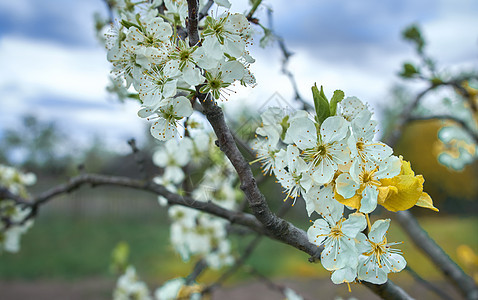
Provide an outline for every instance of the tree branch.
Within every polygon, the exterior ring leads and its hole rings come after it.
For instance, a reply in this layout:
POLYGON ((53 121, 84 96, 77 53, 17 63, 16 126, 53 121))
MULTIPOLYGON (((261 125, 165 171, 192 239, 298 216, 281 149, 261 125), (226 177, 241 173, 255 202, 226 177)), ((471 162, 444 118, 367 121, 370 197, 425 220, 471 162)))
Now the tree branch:
POLYGON ((199 5, 198 0, 187 0, 188 6, 188 24, 187 28, 188 30, 189 44, 191 47, 195 45, 199 42, 198 25, 198 9, 199 5))
MULTIPOLYGON (((198 99, 201 103, 203 110, 217 137, 217 144, 221 150, 227 157, 233 166, 237 173, 241 184, 241 189, 246 197, 250 207, 256 217, 264 226, 268 234, 276 239, 307 253, 315 258, 319 258, 320 252, 319 247, 309 242, 306 233, 283 219, 278 217, 270 210, 264 197, 258 188, 252 172, 249 165, 245 160, 235 143, 234 138, 225 121, 224 115, 221 108, 204 94, 199 93, 199 87, 196 87, 198 99)), ((385 292, 396 297, 395 299, 412 299, 404 292, 390 281, 386 285, 377 286, 381 292, 385 292)), ((190 19, 197 20, 197 0, 188 0, 189 15, 190 19)), ((188 22, 188 32, 195 34, 197 39, 197 22, 188 22)), ((190 34, 190 45, 191 45, 194 40, 190 34)))
POLYGON ((109 176, 94 174, 84 174, 70 179, 67 183, 55 187, 35 197, 30 201, 20 198, 20 203, 25 204, 33 208, 37 208, 41 205, 60 195, 74 191, 84 185, 90 184, 92 186, 118 186, 141 190, 165 197, 170 205, 179 205, 188 207, 202 211, 228 220, 232 223, 240 224, 249 228, 260 234, 267 234, 262 226, 255 217, 247 213, 238 212, 229 210, 210 202, 204 202, 198 201, 190 197, 184 196, 169 192, 165 187, 152 182, 137 180, 126 177, 109 176))
POLYGON ((314 110, 314 107, 303 98, 300 94, 294 74, 288 69, 289 58, 294 54, 288 50, 284 40, 282 37, 276 34, 273 28, 272 15, 272 10, 268 8, 267 13, 269 25, 269 28, 274 36, 277 38, 277 42, 283 56, 282 61, 282 73, 287 76, 292 86, 295 95, 294 99, 302 104, 304 110, 314 110))
POLYGON ((213 0, 209 0, 208 2, 199 13, 198 18, 199 22, 201 20, 208 15, 208 11, 214 3, 214 1, 213 0))
POLYGON ((276 216, 269 208, 266 202, 265 198, 259 190, 248 163, 247 163, 234 142, 234 138, 225 122, 223 113, 220 107, 216 105, 213 101, 206 99, 206 95, 201 94, 200 97, 204 112, 218 139, 218 145, 231 162, 238 174, 241 184, 241 189, 244 193, 248 201, 250 207, 256 217, 265 227, 267 231, 277 239, 284 242, 309 254, 314 257, 318 258, 320 253, 317 250, 317 246, 309 242, 306 233, 288 222, 276 216))
POLYGON ((467 275, 463 271, 435 242, 421 227, 417 221, 409 211, 401 211, 396 213, 396 218, 404 230, 417 247, 421 249, 441 271, 449 281, 454 284, 466 299, 478 299, 478 289, 472 278, 467 275))
POLYGON ((431 85, 418 94, 412 102, 403 110, 395 127, 395 129, 392 133, 388 138, 386 142, 389 146, 393 148, 402 136, 404 128, 410 120, 410 116, 413 111, 418 105, 423 97, 431 91, 435 89, 438 85, 431 85))
POLYGON ((452 121, 460 125, 477 144, 478 144, 478 134, 471 128, 470 128, 466 122, 458 118, 451 115, 435 115, 431 116, 412 116, 408 118, 410 122, 428 120, 447 120, 452 121))
MULTIPOLYGON (((320 249, 315 245, 309 242, 306 233, 283 219, 278 217, 270 210, 264 197, 258 188, 248 163, 247 163, 235 144, 234 139, 225 121, 221 108, 203 94, 199 94, 199 99, 203 107, 203 110, 218 139, 217 144, 231 162, 238 174, 241 184, 241 188, 247 199, 250 207, 256 217, 264 226, 267 233, 276 239, 305 252, 312 256, 312 258, 319 259, 320 249)), ((380 295, 385 295, 391 299, 412 299, 400 288, 390 281, 383 285, 378 285, 368 284, 367 286, 380 295)))
POLYGON ((251 20, 253 16, 253 15, 259 6, 261 4, 262 0, 255 0, 253 3, 253 4, 250 11, 249 12, 246 16, 246 17, 250 22, 251 20))

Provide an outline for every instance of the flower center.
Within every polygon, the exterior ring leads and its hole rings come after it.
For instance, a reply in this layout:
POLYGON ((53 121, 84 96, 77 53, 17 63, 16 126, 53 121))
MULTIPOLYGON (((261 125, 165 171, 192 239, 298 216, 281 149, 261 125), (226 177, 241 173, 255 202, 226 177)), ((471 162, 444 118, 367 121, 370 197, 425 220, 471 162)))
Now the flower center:
POLYGON ((315 155, 321 156, 325 156, 327 152, 327 147, 326 149, 325 145, 321 145, 317 147, 317 154, 315 155))
POLYGON ((328 146, 325 144, 323 144, 319 141, 318 145, 316 147, 308 149, 303 152, 304 156, 304 160, 307 162, 311 162, 311 165, 315 167, 319 165, 323 159, 327 157, 331 157, 330 153, 328 153, 328 146))
POLYGON ((381 264, 381 256, 386 253, 387 253, 387 248, 386 246, 387 242, 385 236, 381 243, 375 243, 369 240, 370 243, 372 248, 371 251, 362 254, 369 256, 373 255, 375 258, 375 259, 379 266, 383 266, 381 264))
POLYGON ((181 51, 180 54, 180 60, 182 61, 186 61, 190 58, 190 54, 188 50, 183 50, 185 51, 181 51))
POLYGON ((359 178, 363 186, 381 186, 381 184, 375 177, 375 175, 376 169, 369 171, 364 170, 359 174, 359 178))
POLYGON ((335 226, 331 227, 331 230, 328 236, 334 239, 338 239, 344 236, 343 232, 341 231, 341 227, 342 223, 345 219, 342 218, 335 226))
POLYGON ((216 80, 218 79, 214 80, 213 80, 209 82, 209 86, 210 85, 212 89, 219 89, 221 87, 221 83, 220 80, 216 80))
POLYGON ((359 140, 356 144, 357 150, 360 152, 364 150, 364 142, 360 141, 359 140))

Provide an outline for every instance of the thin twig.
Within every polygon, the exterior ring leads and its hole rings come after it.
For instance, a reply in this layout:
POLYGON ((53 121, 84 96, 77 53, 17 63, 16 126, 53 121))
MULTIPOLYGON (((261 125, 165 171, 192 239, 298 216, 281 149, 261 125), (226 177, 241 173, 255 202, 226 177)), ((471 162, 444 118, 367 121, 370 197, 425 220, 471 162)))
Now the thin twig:
POLYGON ((205 288, 202 292, 204 294, 208 294, 212 293, 215 289, 219 288, 224 282, 238 271, 243 265, 253 252, 254 250, 262 239, 263 235, 257 235, 248 245, 245 250, 242 254, 230 268, 225 272, 213 283, 205 288))
POLYGON ((256 11, 260 4, 261 4, 262 0, 255 0, 252 6, 250 11, 249 12, 246 16, 246 17, 250 22, 253 17, 253 15, 256 11))
POLYGON ((131 149, 136 163, 138 167, 138 170, 140 174, 142 179, 147 179, 147 175, 145 169, 145 160, 143 156, 141 155, 140 151, 137 146, 134 138, 129 139, 127 142, 131 149))
MULTIPOLYGON (((249 267, 249 273, 253 275, 266 285, 268 287, 273 290, 275 290, 281 293, 285 296, 286 296, 286 290, 288 289, 285 285, 275 283, 265 276, 256 270, 255 268, 249 267)), ((302 299, 307 299, 307 298, 301 295, 302 299)), ((295 293, 298 294, 297 291, 294 290, 295 293)))
POLYGON ((192 272, 187 276, 186 281, 186 285, 190 285, 196 281, 196 280, 202 272, 206 269, 207 269, 208 265, 205 259, 199 259, 201 260, 197 261, 194 267, 192 272))
POLYGON ((199 22, 201 20, 208 15, 208 12, 211 7, 214 3, 214 1, 213 0, 209 0, 207 4, 205 5, 204 6, 199 13, 198 18, 199 22))
MULTIPOLYGON (((259 244, 263 237, 264 236, 258 234, 248 245, 245 250, 236 262, 212 284, 203 290, 204 294, 210 293, 214 290, 219 287, 229 278, 233 275, 244 265, 246 261, 250 256, 259 244)), ((278 212, 278 216, 284 216, 288 212, 291 207, 288 203, 284 203, 281 207, 278 212)))
POLYGON ((292 86, 295 95, 294 99, 302 104, 304 110, 312 110, 315 108, 305 100, 300 94, 294 74, 288 69, 289 58, 294 54, 288 50, 283 38, 275 33, 273 26, 272 10, 268 8, 267 13, 269 25, 269 30, 270 28, 272 34, 276 37, 279 48, 283 56, 282 61, 282 71, 288 78, 292 86))
POLYGON ((412 116, 408 118, 409 122, 428 120, 439 120, 452 121, 456 123, 462 127, 474 141, 478 144, 478 133, 476 132, 464 121, 463 120, 451 115, 434 115, 430 116, 412 116))
POLYGON ((118 186, 146 191, 158 195, 165 197, 170 205, 179 205, 189 207, 195 209, 229 220, 230 222, 245 226, 253 230, 258 233, 267 234, 262 226, 253 215, 246 213, 228 210, 211 202, 206 202, 198 201, 190 197, 176 194, 169 191, 163 186, 149 181, 136 180, 128 177, 109 176, 94 174, 82 174, 71 179, 66 183, 52 188, 35 197, 30 202, 26 199, 20 198, 20 203, 25 204, 35 209, 61 195, 76 190, 85 185, 91 185, 92 187, 101 186, 118 186))

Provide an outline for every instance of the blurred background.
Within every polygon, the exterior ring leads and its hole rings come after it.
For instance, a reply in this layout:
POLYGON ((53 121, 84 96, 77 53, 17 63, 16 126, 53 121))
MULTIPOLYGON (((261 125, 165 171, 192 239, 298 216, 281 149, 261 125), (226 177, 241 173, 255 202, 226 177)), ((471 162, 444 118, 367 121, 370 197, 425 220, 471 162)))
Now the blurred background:
MULTIPOLYGON (((110 65, 95 28, 96 21, 107 17, 106 4, 100 0, 19 0, 0 2, 0 163, 17 166, 37 174, 37 184, 30 189, 33 195, 84 171, 136 177, 140 175, 127 140, 135 137, 150 173, 156 169, 149 158, 157 145, 149 134, 146 121, 137 117, 138 103, 130 100, 122 101, 108 92, 110 65)), ((470 0, 378 1, 277 1, 265 1, 255 16, 285 40, 290 56, 287 67, 294 75, 300 96, 312 103, 310 88, 315 82, 324 86, 328 96, 337 88, 370 104, 380 122, 382 136, 387 136, 394 127, 395 115, 425 86, 424 82, 403 79, 399 75, 404 61, 419 62, 412 45, 402 40, 402 30, 411 24, 418 24, 427 42, 427 54, 436 60, 438 69, 444 73, 466 72, 478 69, 478 2, 470 0), (268 18, 267 8, 273 9, 272 19, 268 18)), ((84 188, 79 191, 58 198, 42 208, 33 228, 23 237, 21 251, 16 254, 3 253, 0 257, 0 290, 6 299, 109 299, 117 277, 110 268, 111 252, 122 240, 130 245, 130 260, 142 278, 154 288, 170 278, 189 274, 195 262, 183 263, 170 246, 167 210, 158 206, 154 196, 129 190, 101 188, 84 188)), ((439 121, 414 122, 406 128, 394 151, 411 162, 415 172, 425 177, 425 191, 431 195, 440 213, 412 209, 425 229, 465 271, 478 277, 474 253, 478 253, 478 237, 473 233, 478 227, 478 170, 476 162, 457 172, 437 163, 438 131, 443 124, 439 121)), ((259 27, 253 27, 258 32, 250 51, 256 61, 251 68, 259 83, 253 88, 234 87, 224 108, 236 131, 247 136, 262 107, 272 105, 296 107, 295 94, 288 77, 283 74, 283 53, 273 38, 265 48, 259 47, 262 31, 259 27), (252 102, 258 111, 250 111, 252 102)), ((263 240, 248 264, 273 279, 297 289, 313 299, 319 290, 326 287, 329 298, 350 297, 345 286, 333 286, 322 267, 308 263, 306 255, 273 241, 263 240)), ((397 224, 392 224, 390 239, 406 242, 401 247, 409 264, 418 274, 434 283, 443 284, 443 278, 435 268, 408 240, 397 224)), ((247 272, 238 272, 217 299, 238 297, 246 291, 275 299, 282 297, 251 281, 247 272)), ((406 289, 433 300, 433 295, 415 283, 409 272, 389 276, 406 289)), ((304 230, 310 225, 300 201, 285 217, 304 230)), ((445 98, 457 98, 454 90, 440 90, 427 96, 424 103, 431 108, 445 98)), ((269 203, 276 210, 282 203, 278 187, 269 179, 262 189, 270 199, 278 199, 277 203, 269 203)), ((365 288, 354 284, 354 296, 360 299, 374 299, 365 288)), ((232 1, 232 12, 247 11, 248 1, 232 1)), ((218 277, 218 272, 207 271, 199 280, 208 283, 218 277)), ((232 238, 240 254, 245 244, 243 239, 232 238)))

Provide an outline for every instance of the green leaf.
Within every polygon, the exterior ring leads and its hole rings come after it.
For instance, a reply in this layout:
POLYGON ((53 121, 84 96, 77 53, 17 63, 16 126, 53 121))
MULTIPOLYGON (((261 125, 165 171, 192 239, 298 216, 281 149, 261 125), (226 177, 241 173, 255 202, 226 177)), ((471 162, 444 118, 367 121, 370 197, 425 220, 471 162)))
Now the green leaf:
POLYGON ((335 90, 330 102, 330 115, 332 116, 336 115, 337 105, 337 104, 343 100, 345 96, 344 92, 340 90, 335 90))
POLYGON ((414 24, 413 24, 408 27, 402 32, 402 37, 406 40, 411 42, 415 44, 418 52, 421 53, 423 52, 423 49, 425 45, 425 42, 423 38, 420 30, 418 26, 414 24))
POLYGON ((138 93, 128 93, 127 97, 138 101, 141 103, 142 103, 142 102, 140 98, 138 93))
POLYGON ((433 85, 437 86, 442 84, 443 82, 444 81, 440 78, 438 77, 434 77, 430 79, 430 81, 433 85))
POLYGON ((111 267, 112 271, 118 273, 122 273, 126 268, 128 264, 128 259, 130 250, 129 248, 129 244, 123 241, 120 241, 115 247, 112 252, 111 257, 111 267))
POLYGON ((399 75, 404 78, 411 78, 420 73, 414 65, 410 63, 404 63, 403 66, 403 68, 400 74, 399 75))
POLYGON ((136 24, 126 20, 121 20, 121 22, 120 22, 124 27, 128 29, 133 26, 134 27, 138 28, 138 29, 142 30, 143 29, 136 24))
POLYGON ((313 87, 312 85, 312 91, 316 113, 316 121, 320 124, 328 117, 330 116, 330 109, 328 101, 324 93, 322 85, 321 88, 320 93, 319 91, 316 84, 315 83, 313 87))

